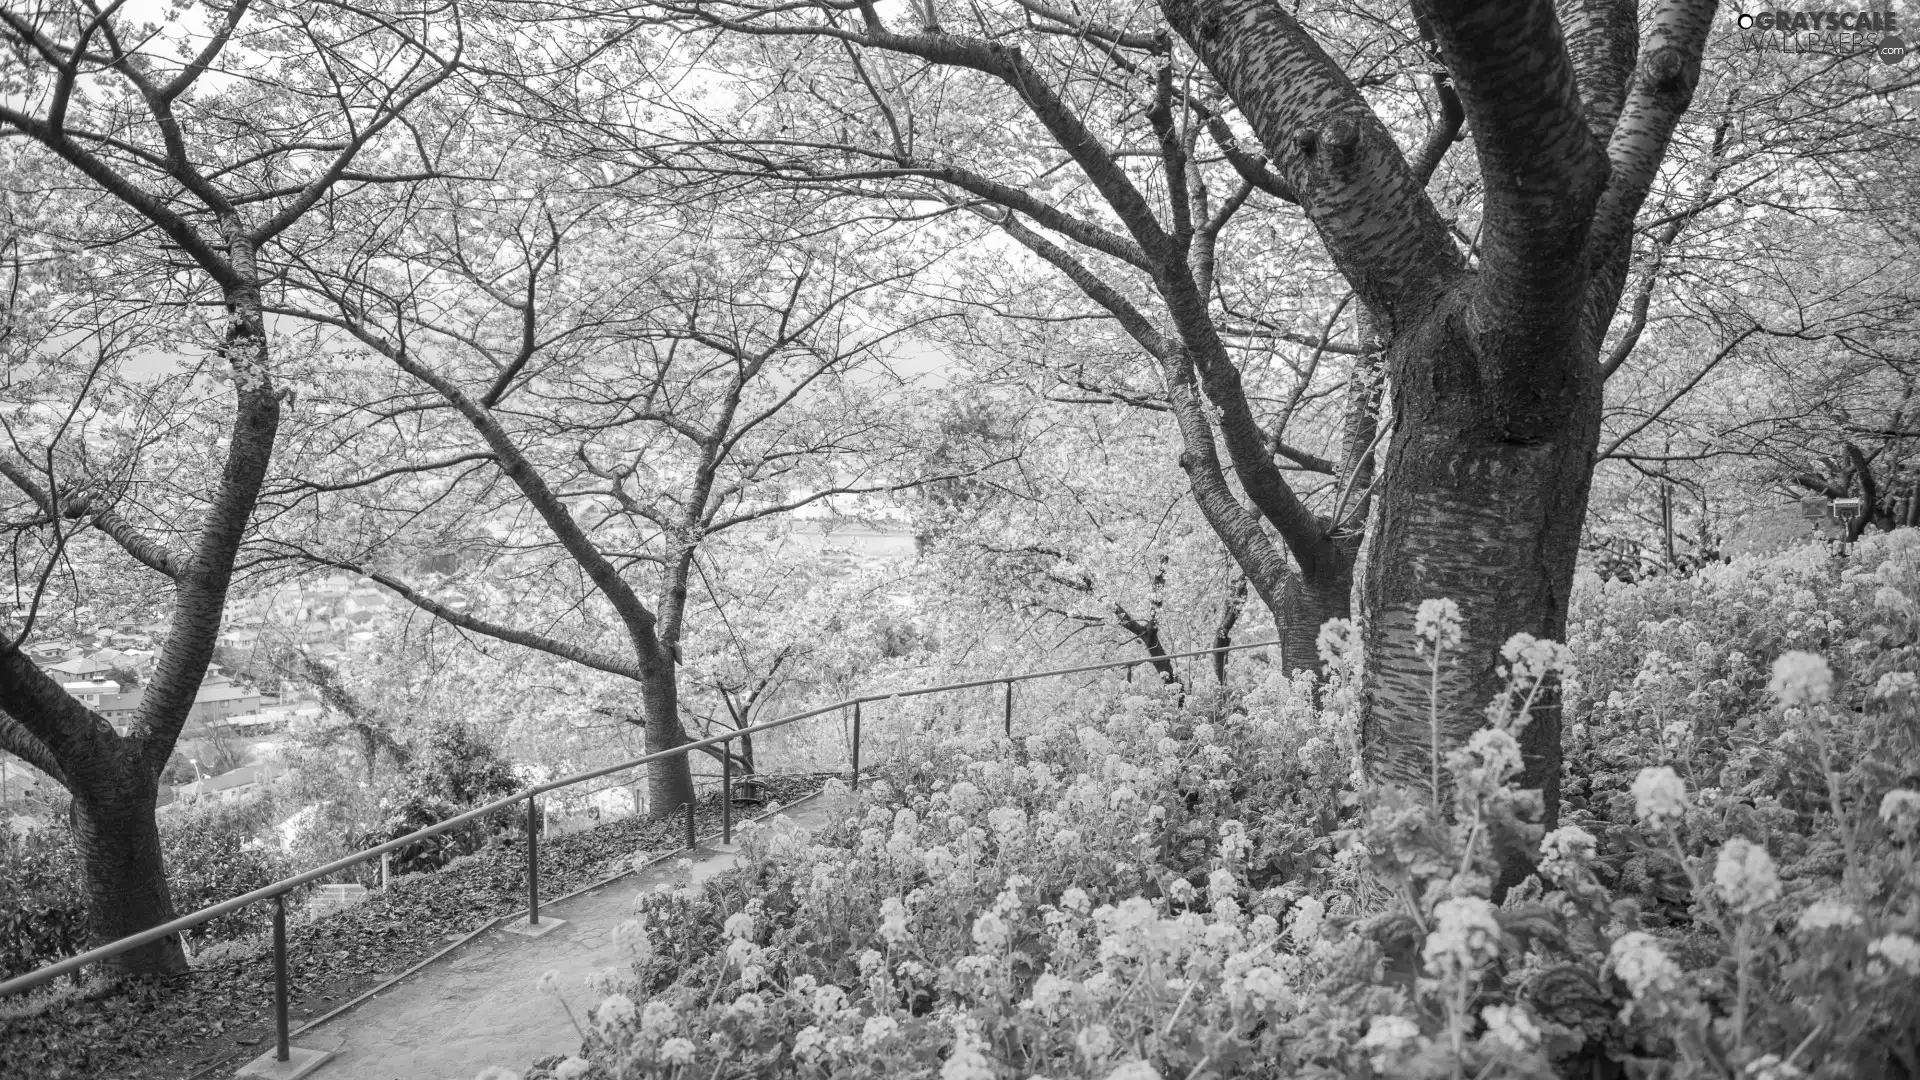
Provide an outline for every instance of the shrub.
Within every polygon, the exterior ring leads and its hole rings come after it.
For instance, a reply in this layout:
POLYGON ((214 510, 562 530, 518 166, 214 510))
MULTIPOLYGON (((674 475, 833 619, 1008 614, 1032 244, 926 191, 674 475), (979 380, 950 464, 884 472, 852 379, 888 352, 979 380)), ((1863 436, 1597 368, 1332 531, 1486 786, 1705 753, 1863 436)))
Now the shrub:
MULTIPOLYGON (((455 722, 435 726, 419 741, 400 786, 402 794, 397 804, 390 806, 385 821, 362 846, 373 847, 456 816, 473 807, 512 793, 520 788, 510 765, 489 742, 482 741, 470 725, 455 722)), ((394 853, 393 865, 400 874, 441 868, 456 858, 473 852, 518 824, 510 810, 503 810, 482 820, 404 846, 394 853)))
MULTIPOLYGON (((176 910, 184 914, 254 890, 293 873, 294 867, 281 855, 272 833, 275 816, 275 800, 267 794, 236 802, 204 802, 178 807, 162 819, 161 834, 170 886, 176 910)), ((199 946, 234 939, 265 928, 271 920, 271 905, 255 904, 187 931, 189 939, 199 946)))
POLYGON ((86 938, 86 912, 73 848, 63 827, 42 825, 29 831, 13 827, 16 819, 0 815, 0 929, 0 978, 11 978, 83 950, 86 938))

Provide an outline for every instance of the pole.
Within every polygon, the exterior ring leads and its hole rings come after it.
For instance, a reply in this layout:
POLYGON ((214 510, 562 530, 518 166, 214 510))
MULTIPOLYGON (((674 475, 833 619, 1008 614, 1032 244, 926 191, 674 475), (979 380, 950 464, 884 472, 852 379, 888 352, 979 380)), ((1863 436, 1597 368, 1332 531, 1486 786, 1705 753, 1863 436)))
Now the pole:
POLYGON ((527 800, 527 849, 528 853, 527 878, 529 913, 529 925, 537 926, 539 921, 539 892, 538 881, 539 877, 538 856, 539 842, 537 824, 537 797, 530 795, 527 800))
POLYGON ((1012 738, 1013 695, 1014 685, 1013 681, 1009 680, 1005 683, 1004 710, 1004 725, 1006 737, 1012 738))
POLYGON ((861 706, 859 702, 855 702, 853 706, 852 771, 850 788, 857 789, 859 781, 860 765, 861 733, 861 706))
POLYGON ((282 1062, 290 1060, 288 1011, 289 991, 284 893, 274 895, 273 934, 275 966, 276 1060, 282 1062))
POLYGON ((697 846, 695 815, 695 801, 690 799, 685 805, 685 832, 686 848, 690 850, 697 846))
POLYGON ((723 844, 731 845, 732 823, 732 764, 731 743, 721 743, 722 755, 722 790, 723 844))
POLYGON ((391 852, 381 854, 380 883, 383 892, 388 890, 392 874, 391 869, 392 865, 391 852))

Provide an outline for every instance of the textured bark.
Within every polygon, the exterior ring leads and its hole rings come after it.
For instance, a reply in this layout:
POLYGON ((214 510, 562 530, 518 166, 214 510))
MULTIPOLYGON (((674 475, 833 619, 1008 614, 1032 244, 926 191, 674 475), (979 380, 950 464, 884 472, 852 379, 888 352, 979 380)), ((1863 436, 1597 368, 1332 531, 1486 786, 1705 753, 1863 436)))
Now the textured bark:
POLYGON ((1394 327, 1402 309, 1413 310, 1429 301, 1458 260, 1446 227, 1390 135, 1345 74, 1283 5, 1263 0, 1162 0, 1161 8, 1172 26, 1193 48, 1247 118, 1280 173, 1326 244, 1329 254, 1363 301, 1394 327))
MULTIPOLYGON (((647 745, 650 752, 688 742, 678 709, 676 672, 670 659, 657 656, 642 664, 640 684, 647 745)), ((651 766, 648 772, 649 816, 655 818, 669 817, 694 798, 689 755, 683 754, 651 766)))
MULTIPOLYGON (((177 918, 167 883, 154 808, 158 784, 128 756, 121 781, 101 800, 76 795, 70 806, 71 835, 81 862, 82 888, 88 902, 88 941, 95 945, 104 944, 177 918)), ((121 954, 114 963, 119 970, 134 974, 180 973, 189 969, 177 934, 121 954)))
POLYGON ((1595 138, 1607 140, 1618 117, 1633 73, 1639 47, 1636 0, 1556 0, 1555 8, 1563 30, 1567 51, 1583 106, 1583 116, 1595 138))
POLYGON ((1262 529, 1260 520, 1239 501, 1227 483, 1193 368, 1179 352, 1161 365, 1183 447, 1179 461, 1200 510, 1264 605, 1279 618, 1286 609, 1284 598, 1287 583, 1294 575, 1279 547, 1262 529))
POLYGON ((1161 637, 1157 616, 1147 621, 1138 620, 1115 604, 1116 620, 1121 627, 1134 637, 1147 654, 1149 663, 1161 677, 1162 681, 1172 686, 1181 686, 1182 682, 1170 659, 1161 637))
MULTIPOLYGON (((145 741, 146 765, 157 779, 187 718, 214 652, 236 556, 248 528, 272 454, 280 418, 281 398, 269 375, 267 343, 258 289, 251 284, 228 290, 229 330, 223 353, 232 370, 237 402, 223 474, 188 564, 176 579, 176 594, 166 642, 142 697, 142 707, 129 737, 145 741)), ((235 221, 229 232, 229 250, 236 269, 250 283, 256 274, 251 247, 235 221)))
POLYGON ((1349 560, 1337 572, 1325 574, 1315 580, 1296 574, 1287 582, 1276 618, 1281 654, 1281 670, 1289 674, 1301 670, 1317 671, 1319 667, 1317 643, 1320 628, 1330 619, 1349 617, 1352 585, 1352 564, 1349 560))
MULTIPOLYGON (((1244 575, 1235 574, 1212 640, 1211 648, 1222 651, 1233 644, 1233 633, 1244 608, 1247 591, 1247 583, 1244 575)), ((1232 654, 1224 651, 1212 654, 1212 665, 1217 682, 1225 685, 1227 668, 1232 654)))
MULTIPOLYGON (((1430 670, 1415 647, 1414 612, 1425 598, 1451 598, 1460 605, 1464 623, 1462 644, 1443 658, 1436 698, 1443 753, 1485 724, 1484 708, 1505 683, 1496 671, 1501 647, 1515 632, 1562 640, 1600 421, 1600 380, 1592 337, 1578 339, 1577 354, 1543 366, 1550 372, 1570 366, 1586 374, 1574 380, 1543 379, 1536 387, 1558 421, 1540 430, 1521 429, 1481 379, 1486 364, 1453 316, 1468 300, 1464 295, 1390 348, 1392 433, 1377 484, 1356 586, 1363 657, 1361 716, 1363 752, 1371 775, 1389 783, 1423 790, 1431 776, 1430 670)), ((1557 815, 1560 733, 1557 704, 1538 706, 1520 739, 1526 762, 1521 785, 1542 789, 1550 828, 1557 815)))

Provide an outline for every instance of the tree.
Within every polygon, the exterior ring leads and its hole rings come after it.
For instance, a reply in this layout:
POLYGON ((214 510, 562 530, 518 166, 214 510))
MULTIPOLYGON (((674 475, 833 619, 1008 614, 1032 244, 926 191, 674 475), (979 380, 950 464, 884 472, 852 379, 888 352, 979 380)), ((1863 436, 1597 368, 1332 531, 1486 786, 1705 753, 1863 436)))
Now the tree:
MULTIPOLYGON (((1363 748, 1374 777, 1409 784, 1428 775, 1428 674, 1416 648, 1415 608, 1424 598, 1454 597, 1465 613, 1465 634, 1436 694, 1445 747, 1465 739, 1499 685, 1499 649, 1514 633, 1561 637, 1600 427, 1603 343, 1626 281, 1636 221, 1678 120, 1690 104, 1715 6, 1712 0, 1659 0, 1642 19, 1631 2, 1420 2, 1407 22, 1362 9, 1319 9, 1302 18, 1263 0, 1163 0, 1156 11, 1105 7, 1089 14, 1024 0, 945 21, 937 5, 919 6, 892 23, 871 4, 659 4, 663 20, 712 32, 729 50, 685 61, 722 72, 801 64, 810 78, 714 140, 708 128, 655 135, 684 153, 708 153, 715 169, 890 199, 932 201, 984 217, 1073 282, 1157 364, 1182 432, 1182 463, 1200 509, 1294 643, 1287 663, 1300 666, 1305 628, 1345 608, 1351 525, 1312 514, 1291 487, 1245 393, 1232 342, 1260 331, 1217 300, 1231 271, 1222 236, 1255 194, 1295 206, 1353 295, 1362 331, 1348 346, 1377 357, 1387 380, 1379 422, 1368 420, 1366 379, 1353 382, 1347 485, 1365 488, 1365 545, 1352 569, 1352 595, 1365 657, 1361 689, 1363 748), (1464 123, 1476 165, 1444 213, 1426 187, 1464 123), (1348 69, 1382 22, 1405 44, 1372 62, 1371 103, 1348 69), (1411 153, 1394 137, 1421 111, 1437 117, 1411 153), (952 123, 944 101, 985 103, 952 123), (1424 104, 1414 74, 1438 73, 1424 104)), ((1559 721, 1549 695, 1525 728, 1526 783, 1544 790, 1549 823, 1557 812, 1559 721)))
MULTIPOLYGON (((139 713, 125 737, 36 668, 22 651, 36 626, 32 611, 0 646, 0 744, 46 771, 72 794, 71 823, 89 905, 88 940, 101 945, 174 917, 153 811, 158 783, 211 657, 234 566, 272 456, 283 400, 263 306, 277 252, 313 244, 297 227, 350 188, 406 181, 404 172, 355 169, 360 157, 379 155, 400 112, 449 76, 458 61, 458 36, 420 16, 336 7, 321 12, 240 1, 168 27, 136 24, 117 7, 49 2, 0 10, 0 38, 8 55, 0 123, 6 156, 45 177, 46 215, 35 241, 71 245, 125 260, 115 286, 128 303, 223 312, 224 330, 212 347, 232 421, 192 479, 198 504, 156 531, 147 526, 121 475, 98 474, 70 438, 113 354, 102 348, 73 388, 65 421, 20 431, 0 468, 49 538, 43 581, 77 531, 98 532, 173 586, 172 617, 139 713)), ((176 938, 120 954, 117 965, 132 972, 181 971, 186 963, 176 938)), ((58 355, 72 342, 55 335, 43 343, 58 355)))
MULTIPOLYGON (((546 653, 636 682, 649 753, 688 742, 678 695, 690 602, 716 538, 832 497, 901 490, 924 479, 902 473, 912 439, 878 389, 894 385, 885 354, 897 329, 875 330, 861 308, 911 269, 865 266, 858 236, 806 236, 813 212, 802 200, 709 206, 608 196, 542 158, 502 156, 496 128, 446 153, 466 153, 468 180, 443 182, 396 213, 384 207, 365 218, 364 243, 349 261, 310 265, 291 277, 300 297, 271 310, 346 334, 382 364, 332 395, 341 430, 367 435, 330 475, 286 488, 283 507, 326 496, 368 528, 329 546, 304 529, 276 541, 302 558, 363 573, 415 606, 456 627, 546 653), (445 543, 451 529, 474 557, 469 576, 514 582, 521 612, 545 606, 575 626, 565 633, 495 610, 459 609, 396 570, 393 555, 445 543), (715 237, 725 220, 744 224, 744 235, 695 246, 686 237, 715 237), (399 451, 384 433, 399 430, 408 443, 399 451)), ((693 798, 688 759, 656 761, 649 774, 651 812, 665 816, 693 798)))

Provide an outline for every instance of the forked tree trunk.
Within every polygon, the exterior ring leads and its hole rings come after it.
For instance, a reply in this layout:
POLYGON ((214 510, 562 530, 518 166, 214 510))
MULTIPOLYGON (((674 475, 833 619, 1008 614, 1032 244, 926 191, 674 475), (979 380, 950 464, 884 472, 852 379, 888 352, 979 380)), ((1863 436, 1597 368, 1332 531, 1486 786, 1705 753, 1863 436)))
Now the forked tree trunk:
MULTIPOLYGON (((137 764, 130 763, 121 784, 98 799, 76 795, 70 806, 70 830, 80 863, 83 890, 88 902, 88 941, 101 945, 173 920, 176 914, 164 871, 161 842, 154 813, 157 785, 137 764)), ((114 967, 131 974, 169 974, 187 971, 188 965, 178 934, 123 953, 114 960, 114 967)))
MULTIPOLYGON (((1356 588, 1357 624, 1364 647, 1361 681, 1361 740, 1369 773, 1378 780, 1423 792, 1433 780, 1430 716, 1437 713, 1443 755, 1486 724, 1485 707, 1506 683, 1498 673, 1501 646, 1516 632, 1562 641, 1600 422, 1600 376, 1591 360, 1566 366, 1585 375, 1533 387, 1535 402, 1523 415, 1555 417, 1551 424, 1504 419, 1477 379, 1475 356, 1463 343, 1442 333, 1443 343, 1423 356, 1412 355, 1424 334, 1402 344, 1409 355, 1395 357, 1389 442, 1375 491, 1356 588), (1421 600, 1455 599, 1463 617, 1463 641, 1442 660, 1437 695, 1431 671, 1417 650, 1413 619, 1421 600)), ((1546 702, 1519 737, 1526 762, 1519 786, 1542 789, 1548 829, 1556 825, 1560 770, 1560 718, 1557 703, 1546 702)))

